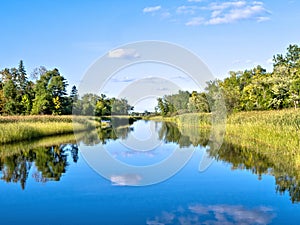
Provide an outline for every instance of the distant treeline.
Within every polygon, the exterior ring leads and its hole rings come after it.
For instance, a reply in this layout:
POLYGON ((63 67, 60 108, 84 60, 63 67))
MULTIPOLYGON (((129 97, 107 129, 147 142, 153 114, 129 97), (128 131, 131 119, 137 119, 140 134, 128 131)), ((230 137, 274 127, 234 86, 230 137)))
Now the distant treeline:
POLYGON ((4 69, 0 72, 0 115, 65 115, 72 114, 72 108, 74 107, 76 114, 83 115, 98 115, 96 116, 115 114, 128 114, 128 111, 134 109, 128 103, 126 99, 107 98, 104 94, 100 96, 93 94, 86 94, 80 98, 76 86, 72 87, 70 94, 67 94, 66 88, 68 84, 67 80, 61 75, 58 69, 48 70, 44 67, 37 68, 33 71, 31 80, 29 80, 22 59, 19 64, 18 68, 4 69))
POLYGON ((300 47, 296 45, 290 45, 285 55, 279 54, 273 56, 273 72, 268 72, 260 66, 245 71, 229 72, 230 76, 222 80, 216 80, 208 82, 204 92, 199 92, 193 91, 192 93, 181 91, 177 94, 167 95, 162 98, 158 98, 158 104, 155 110, 163 116, 168 116, 191 112, 210 112, 211 110, 209 102, 211 102, 216 89, 219 88, 222 92, 228 112, 260 110, 268 110, 289 108, 293 107, 298 109, 300 101, 300 47))
MULTIPOLYGON (((177 94, 167 95, 162 98, 158 98, 158 104, 155 110, 162 115, 167 116, 191 112, 210 112, 215 92, 219 88, 222 92, 228 112, 259 110, 267 110, 289 108, 293 107, 298 109, 300 101, 300 47, 296 45, 290 45, 285 55, 278 54, 273 57, 273 72, 268 72, 260 66, 245 71, 229 72, 230 76, 222 80, 216 80, 208 82, 204 92, 200 92, 194 91, 190 93, 186 91, 181 91, 177 94)), ((72 109, 76 114, 85 115, 95 115, 99 116, 115 114, 122 115, 127 114, 134 109, 129 105, 126 99, 107 98, 105 95, 86 94, 80 98, 76 86, 73 86, 71 92, 67 94, 66 89, 68 82, 60 73, 58 69, 48 70, 44 67, 39 67, 32 72, 32 77, 29 81, 22 59, 19 64, 18 68, 4 69, 0 72, 0 115, 35 115, 42 114, 63 115, 72 114, 72 109)))

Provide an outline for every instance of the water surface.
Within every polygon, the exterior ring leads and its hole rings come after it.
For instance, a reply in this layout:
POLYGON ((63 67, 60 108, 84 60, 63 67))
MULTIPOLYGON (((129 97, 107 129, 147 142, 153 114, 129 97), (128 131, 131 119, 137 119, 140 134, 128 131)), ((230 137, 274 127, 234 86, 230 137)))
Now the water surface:
POLYGON ((1 224, 134 224, 294 224, 300 224, 300 187, 295 168, 287 162, 283 167, 281 162, 258 151, 242 148, 231 143, 225 142, 219 152, 209 152, 209 132, 199 130, 195 128, 183 129, 169 123, 138 121, 128 127, 124 126, 117 128, 98 129, 82 135, 78 146, 73 136, 65 136, 49 138, 11 145, 0 146, 0 191, 1 224), (94 171, 83 158, 80 148, 96 151, 103 148, 113 157, 121 162, 135 166, 146 166, 155 164, 167 159, 176 151, 190 146, 196 150, 186 165, 177 173, 168 180, 154 185, 137 187, 128 185, 138 184, 140 177, 136 176, 123 177, 107 180, 94 171), (205 151, 216 161, 204 172, 198 172, 199 163, 205 151), (147 148, 153 145, 157 146, 152 150, 147 148), (130 149, 132 145, 136 146, 136 150, 130 149), (141 151, 144 142, 146 147, 141 151))

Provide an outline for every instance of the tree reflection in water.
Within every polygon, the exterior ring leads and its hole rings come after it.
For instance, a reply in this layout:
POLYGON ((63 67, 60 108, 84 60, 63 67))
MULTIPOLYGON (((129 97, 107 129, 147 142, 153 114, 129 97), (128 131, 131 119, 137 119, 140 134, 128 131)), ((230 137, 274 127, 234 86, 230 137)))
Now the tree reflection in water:
MULTIPOLYGON (((210 131, 206 129, 201 129, 194 127, 179 127, 171 123, 162 123, 158 130, 159 139, 167 143, 175 143, 182 147, 195 146, 206 147, 209 155, 216 160, 230 163, 233 170, 239 169, 248 170, 257 175, 258 179, 262 179, 262 175, 267 174, 275 177, 276 187, 276 192, 281 194, 288 192, 292 202, 300 202, 300 178, 299 161, 300 155, 276 154, 276 149, 272 146, 264 145, 260 142, 251 142, 250 146, 248 140, 240 140, 235 137, 230 137, 226 136, 223 144, 219 151, 209 151, 210 147, 209 137, 210 131), (275 154, 266 154, 271 152, 272 149, 275 154), (248 141, 248 145, 243 143, 248 141)), ((14 145, 7 145, 0 146, 0 168, 2 175, 1 179, 7 182, 19 182, 24 190, 31 169, 36 167, 36 172, 31 173, 33 177, 37 182, 59 181, 63 173, 65 173, 70 162, 78 162, 78 147, 73 136, 63 140, 50 139, 44 143, 35 144, 21 143, 14 145)), ((86 145, 107 144, 109 140, 126 139, 133 128, 129 126, 120 125, 114 127, 100 128, 84 134, 79 140, 86 145)))
MULTIPOLYGON (((46 138, 30 142, 21 142, 14 144, 0 146, 0 171, 2 176, 1 179, 6 182, 20 183, 22 189, 25 189, 26 182, 31 170, 36 170, 32 173, 32 177, 38 182, 59 181, 62 175, 65 173, 70 162, 77 163, 79 158, 78 153, 79 149, 76 143, 74 135, 46 138)), ((109 140, 115 140, 119 138, 126 138, 131 130, 132 132, 132 128, 128 126, 121 126, 122 124, 114 127, 109 127, 104 129, 98 128, 95 130, 83 133, 78 135, 79 141, 86 145, 94 146, 100 143, 104 144, 109 140)))
POLYGON ((222 145, 219 151, 209 151, 209 131, 200 129, 195 127, 178 127, 174 124, 164 123, 159 133, 159 137, 166 142, 176 143, 182 147, 185 146, 199 146, 206 147, 209 155, 216 160, 230 163, 233 170, 239 169, 242 170, 248 170, 257 175, 258 179, 262 179, 262 175, 267 174, 275 177, 276 191, 281 194, 288 192, 293 203, 300 202, 300 178, 299 161, 296 160, 300 158, 300 152, 298 155, 284 154, 278 154, 279 151, 273 146, 267 145, 259 141, 255 141, 251 140, 251 145, 249 145, 250 140, 241 140, 236 137, 230 137, 226 136, 222 145), (243 143, 247 141, 247 145, 243 143), (274 154, 270 154, 271 151, 274 154))
POLYGON ((75 144, 70 144, 66 145, 55 145, 48 147, 40 147, 29 149, 22 150, 13 154, 2 154, 0 161, 0 168, 2 172, 2 176, 1 179, 7 182, 13 182, 15 183, 20 182, 22 189, 25 189, 25 185, 31 168, 34 164, 37 171, 32 174, 36 181, 41 182, 46 182, 51 180, 55 181, 59 181, 63 173, 65 173, 68 165, 68 154, 72 158, 73 162, 77 162, 78 158, 78 146, 75 144))

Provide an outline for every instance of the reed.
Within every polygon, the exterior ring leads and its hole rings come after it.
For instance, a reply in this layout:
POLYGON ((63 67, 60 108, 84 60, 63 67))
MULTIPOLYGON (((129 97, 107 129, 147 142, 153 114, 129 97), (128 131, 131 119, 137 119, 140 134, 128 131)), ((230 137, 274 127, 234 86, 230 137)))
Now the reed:
POLYGON ((92 118, 88 117, 78 117, 73 121, 73 116, 10 116, 6 117, 0 117, 0 143, 12 143, 27 140, 31 140, 42 137, 52 136, 73 133, 75 129, 76 132, 85 130, 90 129, 94 126, 96 122, 92 118))
MULTIPOLYGON (((265 146, 265 152, 269 154, 274 154, 278 155, 282 154, 294 156, 299 155, 300 147, 300 137, 299 133, 300 129, 300 109, 284 109, 286 110, 239 112, 228 115, 226 123, 226 132, 225 139, 236 144, 238 144, 242 147, 256 148, 254 146, 265 146)), ((194 113, 192 114, 185 114, 172 117, 154 117, 155 120, 167 121, 176 123, 180 127, 185 127, 190 128, 195 126, 203 129, 203 128, 207 129, 211 128, 211 114, 207 113, 194 113)), ((297 159, 300 168, 300 155, 297 159)))

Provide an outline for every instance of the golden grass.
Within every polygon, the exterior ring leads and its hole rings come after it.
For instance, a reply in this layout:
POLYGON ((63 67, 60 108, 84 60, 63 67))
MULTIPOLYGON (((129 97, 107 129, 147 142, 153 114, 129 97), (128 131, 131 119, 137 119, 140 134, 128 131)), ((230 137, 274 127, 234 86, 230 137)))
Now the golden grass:
MULTIPOLYGON (((258 144, 266 147, 266 151, 268 151, 272 154, 287 154, 296 155, 300 150, 300 109, 284 109, 286 110, 239 112, 229 115, 226 122, 226 134, 225 138, 234 142, 242 147, 253 147, 258 144)), ((172 117, 151 117, 151 119, 176 123, 179 127, 192 127, 194 126, 207 129, 211 126, 211 114, 207 113, 194 113, 192 114, 185 114, 172 117)))
POLYGON ((74 130, 79 131, 89 129, 94 126, 96 126, 95 121, 90 117, 78 117, 73 121, 73 116, 9 116, 7 117, 0 117, 0 143, 10 143, 27 140, 31 140, 42 137, 59 135, 64 134, 69 134, 74 132, 74 130))

